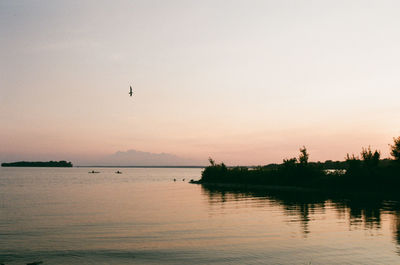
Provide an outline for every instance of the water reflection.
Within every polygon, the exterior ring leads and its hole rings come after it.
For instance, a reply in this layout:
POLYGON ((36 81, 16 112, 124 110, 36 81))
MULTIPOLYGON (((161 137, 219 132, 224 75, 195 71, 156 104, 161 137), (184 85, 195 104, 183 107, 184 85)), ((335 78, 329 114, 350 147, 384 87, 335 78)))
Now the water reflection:
MULTIPOLYGON (((378 234, 382 227, 382 216, 385 215, 390 222, 394 240, 398 248, 398 253, 400 256, 400 196, 367 193, 363 194, 328 194, 320 192, 301 191, 263 190, 250 191, 252 190, 202 185, 202 192, 208 199, 208 203, 212 206, 219 206, 223 207, 225 203, 247 201, 252 203, 244 203, 241 207, 255 207, 272 206, 279 207, 282 212, 288 217, 287 222, 298 222, 301 228, 304 237, 311 233, 310 222, 314 221, 316 214, 324 214, 328 208, 333 210, 336 214, 335 218, 348 224, 348 230, 364 230, 378 234)), ((240 207, 240 203, 235 207, 240 207)))

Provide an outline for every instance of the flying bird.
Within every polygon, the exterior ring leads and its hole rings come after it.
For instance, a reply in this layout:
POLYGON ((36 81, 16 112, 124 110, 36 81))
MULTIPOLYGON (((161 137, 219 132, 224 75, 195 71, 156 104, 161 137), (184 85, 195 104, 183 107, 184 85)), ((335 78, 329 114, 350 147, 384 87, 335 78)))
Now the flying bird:
POLYGON ((130 85, 130 90, 129 94, 132 98, 133 93, 132 88, 130 85))

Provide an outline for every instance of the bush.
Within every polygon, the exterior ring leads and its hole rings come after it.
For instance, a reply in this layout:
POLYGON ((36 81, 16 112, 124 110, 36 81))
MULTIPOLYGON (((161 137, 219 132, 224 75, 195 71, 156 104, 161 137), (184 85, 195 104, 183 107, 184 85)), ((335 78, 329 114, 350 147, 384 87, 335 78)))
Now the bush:
POLYGON ((300 148, 299 163, 302 165, 306 165, 308 164, 309 154, 308 155, 307 150, 304 145, 303 148, 300 148))
POLYGON ((376 150, 373 153, 371 150, 370 145, 367 150, 367 148, 362 148, 361 156, 363 159, 366 167, 370 169, 375 168, 377 167, 380 159, 380 152, 376 150))

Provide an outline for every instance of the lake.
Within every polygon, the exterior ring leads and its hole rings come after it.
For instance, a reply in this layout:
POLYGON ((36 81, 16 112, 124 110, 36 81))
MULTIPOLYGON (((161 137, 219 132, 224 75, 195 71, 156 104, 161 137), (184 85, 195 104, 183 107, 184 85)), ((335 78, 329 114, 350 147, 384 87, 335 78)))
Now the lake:
POLYGON ((400 264, 400 201, 373 195, 333 196, 309 192, 247 191, 205 187, 187 183, 191 179, 200 179, 201 169, 190 168, 0 168, 0 264, 23 264, 38 261, 48 264, 400 264), (98 174, 88 174, 90 170, 100 171, 98 174), (114 174, 118 169, 124 174, 114 174))

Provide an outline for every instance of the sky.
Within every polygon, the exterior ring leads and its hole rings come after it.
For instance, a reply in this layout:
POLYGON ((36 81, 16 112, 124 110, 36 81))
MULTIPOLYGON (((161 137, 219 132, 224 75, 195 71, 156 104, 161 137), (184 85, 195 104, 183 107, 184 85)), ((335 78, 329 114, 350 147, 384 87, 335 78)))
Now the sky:
POLYGON ((153 1, 12 1, 0 0, 0 161, 64 159, 83 165, 120 152, 154 154, 162 153, 205 164, 209 156, 230 165, 263 165, 298 155, 300 146, 307 146, 312 161, 343 160, 347 153, 359 153, 363 147, 381 150, 383 157, 389 157, 389 145, 400 133, 400 32, 400 1, 306 1, 302 0, 290 1, 221 1, 217 0, 153 1), (134 97, 128 95, 130 84, 134 89, 134 97))

